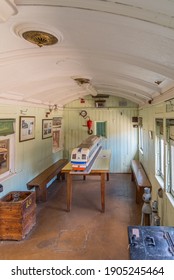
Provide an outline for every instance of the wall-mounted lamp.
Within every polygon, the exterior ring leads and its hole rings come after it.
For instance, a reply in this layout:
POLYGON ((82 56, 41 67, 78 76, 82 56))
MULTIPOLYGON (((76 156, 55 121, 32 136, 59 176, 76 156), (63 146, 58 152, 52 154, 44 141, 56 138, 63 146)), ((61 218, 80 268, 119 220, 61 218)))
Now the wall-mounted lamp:
POLYGON ((46 112, 45 117, 48 117, 52 111, 57 111, 58 109, 58 108, 57 104, 53 104, 55 105, 49 105, 49 111, 46 112))
POLYGON ((57 104, 53 104, 55 105, 49 105, 49 109, 50 113, 53 111, 57 111, 58 109, 58 108, 57 104))
POLYGON ((46 118, 49 116, 50 112, 46 112, 45 115, 46 118))

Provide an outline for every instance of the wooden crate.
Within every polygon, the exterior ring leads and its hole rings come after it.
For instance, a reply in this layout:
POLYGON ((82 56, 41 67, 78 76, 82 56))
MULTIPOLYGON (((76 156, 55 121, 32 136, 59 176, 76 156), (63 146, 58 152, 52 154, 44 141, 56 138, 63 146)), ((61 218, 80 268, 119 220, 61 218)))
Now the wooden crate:
POLYGON ((1 198, 0 203, 0 239, 3 240, 21 240, 25 238, 25 237, 30 231, 36 223, 36 197, 35 192, 23 191, 25 192, 19 191, 21 192, 11 192, 9 193, 5 196, 1 198), (18 199, 15 198, 16 193, 18 195, 18 199))

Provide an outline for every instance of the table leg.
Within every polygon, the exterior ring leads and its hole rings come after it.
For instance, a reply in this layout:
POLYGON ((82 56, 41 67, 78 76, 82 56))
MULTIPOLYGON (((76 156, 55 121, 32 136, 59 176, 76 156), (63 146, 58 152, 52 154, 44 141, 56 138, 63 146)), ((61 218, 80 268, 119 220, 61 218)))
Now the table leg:
POLYGON ((67 211, 70 212, 71 208, 72 194, 72 176, 69 172, 67 175, 67 211))
POLYGON ((101 204, 102 212, 105 212, 105 173, 101 173, 101 204))

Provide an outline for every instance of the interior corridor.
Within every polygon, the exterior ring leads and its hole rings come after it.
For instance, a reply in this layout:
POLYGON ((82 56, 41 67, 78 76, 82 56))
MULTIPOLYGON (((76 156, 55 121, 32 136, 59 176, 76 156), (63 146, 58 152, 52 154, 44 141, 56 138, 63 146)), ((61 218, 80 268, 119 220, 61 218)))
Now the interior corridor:
POLYGON ((100 178, 97 176, 87 176, 86 181, 82 180, 81 176, 75 177, 73 181, 73 186, 72 205, 71 212, 66 212, 66 181, 56 181, 48 188, 48 202, 37 204, 36 219, 37 221, 34 227, 24 240, 20 241, 0 241, 0 260, 27 260, 43 259, 58 260, 124 260, 129 259, 127 225, 139 225, 141 209, 135 202, 135 184, 131 180, 131 174, 110 174, 110 180, 106 182, 106 206, 105 213, 101 213, 100 192, 100 178))

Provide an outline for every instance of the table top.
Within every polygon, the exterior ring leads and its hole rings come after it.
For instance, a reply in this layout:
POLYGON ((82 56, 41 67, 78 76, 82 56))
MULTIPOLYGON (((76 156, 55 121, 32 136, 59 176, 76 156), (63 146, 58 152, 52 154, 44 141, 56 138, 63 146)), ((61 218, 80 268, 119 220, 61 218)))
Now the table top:
MULTIPOLYGON (((102 173, 108 172, 110 168, 110 164, 111 152, 110 150, 101 150, 98 155, 92 167, 92 169, 90 173, 95 173, 99 172, 102 173)), ((72 165, 70 161, 61 171, 65 173, 68 172, 72 171, 72 165)), ((85 175, 82 170, 81 174, 83 175, 83 174, 85 175)), ((79 173, 78 174, 79 176, 79 173)))

